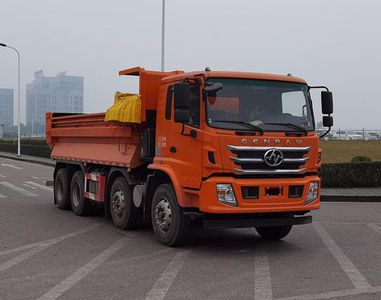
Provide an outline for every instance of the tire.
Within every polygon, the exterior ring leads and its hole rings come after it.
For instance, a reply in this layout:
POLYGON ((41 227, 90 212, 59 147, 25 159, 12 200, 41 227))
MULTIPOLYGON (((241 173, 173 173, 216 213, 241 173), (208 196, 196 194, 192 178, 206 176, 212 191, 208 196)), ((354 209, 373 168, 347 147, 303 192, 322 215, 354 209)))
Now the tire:
POLYGON ((291 230, 292 229, 292 225, 286 225, 286 226, 266 227, 256 227, 256 230, 261 237, 266 240, 279 240, 287 236, 291 230))
POLYGON ((153 229, 156 237, 160 243, 169 246, 179 246, 185 241, 185 237, 189 230, 189 218, 183 214, 183 209, 178 204, 175 192, 173 186, 170 184, 161 184, 156 190, 154 194, 151 210, 151 216, 153 229))
POLYGON ((54 195, 55 203, 59 209, 66 210, 70 209, 69 189, 68 176, 68 171, 66 168, 62 168, 57 171, 54 181, 54 195))
POLYGON ((121 229, 135 229, 141 225, 142 216, 141 209, 135 207, 133 203, 132 193, 127 181, 124 177, 119 177, 114 180, 111 188, 110 199, 110 209, 111 217, 115 226, 121 229))
POLYGON ((83 216, 87 214, 90 210, 91 206, 89 200, 85 199, 84 196, 84 177, 82 172, 80 171, 76 171, 73 176, 71 181, 70 190, 70 197, 72 209, 74 214, 79 216, 83 216))

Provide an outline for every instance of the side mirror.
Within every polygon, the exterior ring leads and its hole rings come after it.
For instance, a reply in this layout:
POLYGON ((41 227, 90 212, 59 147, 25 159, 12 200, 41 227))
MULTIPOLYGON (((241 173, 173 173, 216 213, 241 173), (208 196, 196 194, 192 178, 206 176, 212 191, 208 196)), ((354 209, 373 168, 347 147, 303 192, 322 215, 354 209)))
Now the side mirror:
POLYGON ((327 114, 329 115, 333 113, 333 99, 332 92, 324 91, 322 91, 321 94, 321 102, 322 112, 323 114, 327 114))
POLYGON ((174 112, 174 120, 175 122, 184 123, 188 123, 190 120, 191 114, 189 110, 185 109, 176 109, 174 112))
POLYGON ((215 94, 224 87, 223 86, 223 85, 224 84, 216 82, 218 83, 212 83, 211 85, 207 85, 205 86, 203 91, 205 92, 203 93, 210 94, 215 94))
POLYGON ((323 116, 323 126, 326 127, 332 127, 333 125, 333 117, 331 116, 323 116))
POLYGON ((174 86, 174 107, 175 111, 178 109, 188 109, 189 105, 189 101, 191 96, 191 90, 192 86, 188 83, 184 82, 179 82, 181 83, 176 83, 174 86))

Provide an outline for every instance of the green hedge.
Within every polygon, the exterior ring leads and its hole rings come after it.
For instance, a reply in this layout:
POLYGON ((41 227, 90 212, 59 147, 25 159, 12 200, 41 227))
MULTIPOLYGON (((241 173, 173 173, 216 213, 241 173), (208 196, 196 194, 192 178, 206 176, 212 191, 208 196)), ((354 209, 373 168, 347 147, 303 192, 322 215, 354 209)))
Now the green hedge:
POLYGON ((351 187, 381 187, 381 162, 358 162, 354 163, 347 163, 327 164, 323 164, 319 174, 322 180, 322 187, 334 187, 338 188, 351 187))

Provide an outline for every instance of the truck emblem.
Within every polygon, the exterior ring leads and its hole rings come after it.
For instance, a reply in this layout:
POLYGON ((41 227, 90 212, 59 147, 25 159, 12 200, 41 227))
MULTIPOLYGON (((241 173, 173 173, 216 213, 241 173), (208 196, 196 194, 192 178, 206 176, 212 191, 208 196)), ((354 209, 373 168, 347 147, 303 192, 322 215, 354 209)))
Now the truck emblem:
POLYGON ((280 150, 276 149, 271 149, 267 151, 266 152, 264 155, 264 162, 269 166, 274 167, 278 166, 283 162, 284 156, 282 152, 280 150))

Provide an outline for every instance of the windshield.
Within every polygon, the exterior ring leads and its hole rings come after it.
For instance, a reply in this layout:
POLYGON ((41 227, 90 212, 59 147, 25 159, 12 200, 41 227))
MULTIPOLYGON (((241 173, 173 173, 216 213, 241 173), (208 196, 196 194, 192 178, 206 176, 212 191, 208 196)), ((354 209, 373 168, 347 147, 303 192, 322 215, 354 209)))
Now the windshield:
POLYGON ((250 130, 250 126, 245 126, 245 123, 253 125, 258 129, 265 131, 305 132, 314 130, 314 123, 309 98, 308 86, 304 84, 288 82, 283 82, 260 80, 225 78, 209 78, 206 83, 210 84, 218 82, 223 84, 223 88, 214 95, 208 95, 206 103, 207 111, 207 123, 212 127, 228 129, 250 130))

